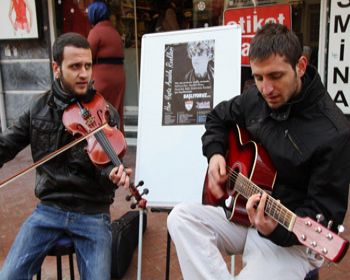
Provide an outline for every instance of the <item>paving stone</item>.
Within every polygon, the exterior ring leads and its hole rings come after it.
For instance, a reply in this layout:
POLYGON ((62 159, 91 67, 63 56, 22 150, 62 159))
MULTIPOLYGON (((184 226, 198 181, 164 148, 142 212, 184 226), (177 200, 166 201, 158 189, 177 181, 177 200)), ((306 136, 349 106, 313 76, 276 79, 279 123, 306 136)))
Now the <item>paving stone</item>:
MULTIPOLYGON (((31 213, 38 201, 34 195, 34 180, 35 172, 33 171, 8 185, 0 190, 0 266, 2 266, 7 253, 21 225, 27 216, 31 213)), ((142 279, 147 280, 165 279, 167 233, 166 228, 166 223, 167 213, 154 213, 148 210, 148 226, 143 238, 142 255, 142 279)), ((329 266, 325 265, 320 272, 320 279, 325 280, 343 280, 350 279, 350 254, 349 251, 340 264, 329 266)), ((4 180, 18 171, 26 167, 31 163, 30 156, 30 149, 28 148, 23 151, 12 161, 4 165, 0 172, 0 180, 4 180)), ((111 216, 112 220, 116 219, 126 212, 130 210, 129 204, 125 199, 126 191, 120 188, 116 193, 115 201, 111 206, 111 216)), ((56 259, 53 257, 46 257, 42 267, 42 280, 48 280, 56 279, 56 259)), ((182 279, 176 254, 176 251, 172 243, 171 249, 170 268, 169 279, 174 280, 182 279)), ((137 258, 138 252, 136 248, 130 267, 122 279, 127 280, 133 280, 137 279, 137 258)), ((136 147, 129 147, 128 152, 124 159, 124 164, 133 168, 135 167, 135 157, 136 147)), ((68 257, 63 257, 63 271, 64 279, 69 279, 69 272, 68 257)), ((350 240, 350 216, 348 212, 345 224, 346 231, 344 237, 350 240)), ((240 257, 236 257, 236 271, 239 271, 242 265, 240 257)), ((74 260, 76 279, 79 279, 78 269, 74 260)), ((230 257, 225 257, 229 268, 230 257)))

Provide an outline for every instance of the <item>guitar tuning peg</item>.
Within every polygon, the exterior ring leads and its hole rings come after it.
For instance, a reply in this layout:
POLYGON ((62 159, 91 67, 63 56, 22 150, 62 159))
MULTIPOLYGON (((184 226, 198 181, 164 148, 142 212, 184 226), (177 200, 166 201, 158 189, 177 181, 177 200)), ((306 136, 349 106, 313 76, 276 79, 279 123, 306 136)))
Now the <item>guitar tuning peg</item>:
POLYGON ((333 224, 333 222, 334 221, 330 220, 327 225, 327 228, 330 229, 331 229, 331 228, 333 224))
POLYGON ((323 221, 324 220, 324 216, 321 214, 317 214, 316 217, 318 223, 323 221))
POLYGON ((338 227, 338 235, 339 235, 345 231, 345 227, 342 225, 338 225, 337 229, 338 227))

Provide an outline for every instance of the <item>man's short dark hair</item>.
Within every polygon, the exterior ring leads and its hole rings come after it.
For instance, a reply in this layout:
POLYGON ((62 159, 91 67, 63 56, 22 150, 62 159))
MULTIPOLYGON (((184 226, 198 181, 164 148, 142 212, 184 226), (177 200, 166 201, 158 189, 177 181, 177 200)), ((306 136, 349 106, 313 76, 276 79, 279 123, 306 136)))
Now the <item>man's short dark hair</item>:
POLYGON ((279 55, 285 58, 286 61, 294 68, 302 54, 302 48, 300 42, 298 38, 293 31, 291 31, 285 26, 281 24, 273 23, 268 23, 261 28, 261 29, 257 31, 250 45, 249 55, 250 61, 258 60, 262 60, 266 59, 272 55, 279 55))
POLYGON ((67 46, 71 46, 79 48, 90 49, 90 46, 86 38, 78 33, 70 32, 69 33, 65 33, 59 36, 54 42, 52 51, 53 53, 53 60, 60 66, 63 60, 63 56, 64 48, 67 46))

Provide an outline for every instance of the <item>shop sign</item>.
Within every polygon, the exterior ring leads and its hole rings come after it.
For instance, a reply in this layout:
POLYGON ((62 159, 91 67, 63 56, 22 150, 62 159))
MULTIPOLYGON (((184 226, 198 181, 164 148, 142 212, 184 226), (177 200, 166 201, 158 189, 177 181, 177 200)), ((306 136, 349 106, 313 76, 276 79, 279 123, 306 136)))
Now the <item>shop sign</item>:
POLYGON ((350 114, 350 51, 349 53, 350 45, 350 0, 340 0, 331 2, 329 42, 328 51, 328 65, 327 88, 334 101, 345 114, 350 114))
POLYGON ((279 23, 291 28, 291 10, 290 5, 282 4, 278 5, 274 5, 255 7, 238 8, 228 9, 224 11, 224 25, 240 25, 242 34, 241 62, 242 65, 249 65, 249 56, 248 58, 250 43, 257 30, 267 23, 272 22, 279 23))

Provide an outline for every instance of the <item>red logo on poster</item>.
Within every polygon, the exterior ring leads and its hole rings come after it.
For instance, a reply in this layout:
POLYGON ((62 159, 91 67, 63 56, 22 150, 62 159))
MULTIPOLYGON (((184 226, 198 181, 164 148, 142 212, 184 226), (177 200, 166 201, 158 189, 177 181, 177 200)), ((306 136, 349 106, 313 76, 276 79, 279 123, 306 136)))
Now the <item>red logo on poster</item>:
POLYGON ((242 33, 242 38, 241 61, 242 65, 249 65, 249 56, 248 58, 250 43, 252 38, 258 29, 268 22, 274 22, 279 23, 291 28, 291 10, 290 5, 283 4, 279 5, 263 6, 258 7, 233 9, 228 9, 224 11, 224 24, 226 25, 235 24, 240 25, 242 33))

